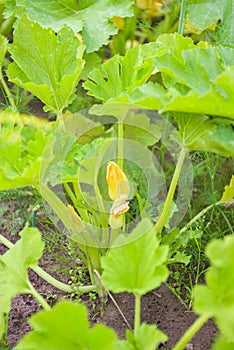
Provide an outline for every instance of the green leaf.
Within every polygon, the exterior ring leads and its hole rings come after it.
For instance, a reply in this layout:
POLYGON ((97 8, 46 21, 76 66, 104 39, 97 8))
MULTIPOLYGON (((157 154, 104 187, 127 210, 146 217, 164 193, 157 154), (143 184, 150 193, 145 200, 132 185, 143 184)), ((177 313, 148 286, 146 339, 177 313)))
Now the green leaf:
POLYGON ((155 63, 158 70, 163 73, 164 82, 168 88, 176 84, 180 83, 197 92, 201 96, 205 94, 209 89, 213 81, 228 67, 233 65, 234 49, 223 46, 210 47, 205 43, 201 42, 197 45, 194 45, 191 38, 184 37, 177 34, 165 34, 158 37, 156 44, 157 54, 156 52, 155 63), (170 46, 170 51, 165 49, 170 46))
POLYGON ((51 1, 43 0, 7 0, 6 3, 7 10, 5 15, 10 17, 13 13, 20 19, 22 15, 26 13, 32 21, 39 23, 43 27, 51 28, 56 32, 61 30, 64 25, 66 25, 72 29, 74 33, 81 32, 84 41, 87 48, 87 52, 92 52, 98 50, 102 45, 107 44, 110 36, 116 34, 118 31, 116 25, 109 20, 114 17, 130 17, 134 14, 132 6, 134 2, 133 0, 120 0, 116 1, 108 0, 85 1, 63 0, 64 1, 58 0, 51 1))
POLYGON ((234 0, 213 0, 212 2, 209 0, 188 0, 186 8, 188 15, 188 22, 192 23, 193 27, 201 31, 211 28, 208 27, 214 26, 214 37, 217 41, 227 45, 234 45, 234 40, 233 36, 234 28, 234 0))
POLYGON ((191 39, 183 37, 178 34, 163 34, 157 39, 155 49, 155 64, 158 71, 162 73, 163 81, 166 90, 157 84, 148 83, 136 89, 129 95, 129 99, 125 98, 123 102, 132 102, 134 106, 140 105, 146 108, 155 109, 159 109, 162 111, 178 111, 214 115, 226 117, 234 119, 233 107, 234 77, 234 49, 229 47, 220 46, 214 47, 208 47, 206 43, 201 43, 194 45, 191 39))
POLYGON ((211 350, 233 350, 234 346, 234 342, 231 342, 226 339, 223 335, 219 335, 212 347, 211 350))
POLYGON ((126 341, 120 341, 120 342, 117 347, 116 345, 116 350, 155 350, 157 347, 159 343, 164 342, 169 338, 154 325, 150 325, 143 323, 142 323, 135 333, 133 333, 129 330, 126 331, 126 335, 127 339, 126 341))
POLYGON ((208 245, 206 253, 211 262, 211 266, 206 274, 206 286, 196 286, 194 292, 194 309, 197 314, 205 314, 211 317, 214 317, 217 324, 220 330, 223 334, 230 342, 234 342, 234 273, 233 275, 234 263, 233 255, 234 247, 234 236, 227 236, 221 241, 219 240, 215 240, 208 245))
MULTIPOLYGON (((179 141, 177 137, 178 143, 182 142, 188 149, 193 150, 200 150, 214 152, 226 156, 234 156, 234 131, 232 128, 232 126, 223 119, 214 118, 203 115, 188 113, 174 113, 173 115, 176 122, 179 128, 179 141)), ((177 136, 175 134, 173 136, 177 136)))
POLYGON ((2 65, 3 61, 4 58, 8 48, 8 41, 6 37, 0 34, 0 66, 2 65))
POLYGON ((102 258, 102 266, 104 270, 103 275, 103 281, 107 288, 116 293, 127 291, 136 295, 143 295, 155 288, 159 286, 162 282, 166 281, 168 274, 167 268, 163 264, 167 257, 168 250, 167 246, 160 246, 154 230, 152 224, 149 219, 143 219, 127 238, 123 236, 118 239, 115 243, 116 247, 111 248, 106 257, 102 258))
MULTIPOLYGON (((85 116, 81 113, 75 113, 71 114, 70 112, 66 112, 63 116, 63 119, 66 125, 66 129, 67 131, 75 136, 79 144, 86 144, 86 145, 99 137, 104 135, 105 131, 104 126, 97 122, 85 116)), ((95 142, 100 142, 96 140, 95 142)))
POLYGON ((101 69, 93 69, 89 75, 89 80, 83 84, 84 88, 88 90, 88 94, 97 98, 103 101, 107 101, 108 99, 117 97, 126 91, 131 91, 138 86, 141 86, 149 77, 154 69, 152 57, 147 58, 144 51, 144 46, 139 45, 128 51, 124 57, 116 55, 102 65, 101 69))
POLYGON ((143 114, 128 113, 124 120, 124 135, 125 139, 133 140, 142 144, 145 146, 149 146, 154 144, 159 140, 161 136, 161 132, 159 127, 157 125, 150 122, 150 118, 145 114, 141 113, 143 114))
POLYGON ((61 301, 54 308, 48 311, 39 312, 30 318, 30 324, 34 330, 30 332, 16 345, 15 350, 39 350, 43 349, 58 350, 104 350, 114 350, 114 343, 117 338, 113 330, 108 328, 104 325, 98 324, 91 328, 89 326, 87 309, 83 305, 66 301, 61 301))
POLYGON ((234 66, 226 68, 224 72, 219 75, 215 81, 211 84, 209 89, 203 96, 199 96, 199 93, 192 90, 187 93, 188 94, 183 94, 179 91, 174 89, 170 89, 166 100, 162 109, 162 111, 180 111, 193 113, 206 114, 217 116, 231 118, 229 119, 234 120, 233 103, 232 95, 234 91, 234 66))
MULTIPOLYGON (((0 258, 0 297, 1 301, 0 308, 0 324, 2 327, 4 314, 8 314, 10 310, 12 298, 21 293, 30 293, 30 283, 28 277, 27 269, 37 265, 38 261, 42 254, 44 246, 44 243, 42 242, 40 233, 38 229, 26 227, 20 232, 21 239, 10 249, 2 256, 0 258)), ((4 329, 0 328, 0 337, 4 329)))
POLYGON ((24 186, 37 185, 41 177, 41 167, 44 163, 44 167, 50 162, 53 156, 52 151, 54 147, 49 148, 45 159, 44 154, 45 145, 50 142, 53 143, 53 138, 51 134, 34 128, 30 129, 21 125, 15 127, 5 126, 1 128, 0 139, 0 190, 5 190, 24 186))
POLYGON ((232 177, 230 181, 230 184, 226 186, 225 185, 225 189, 221 199, 221 200, 218 202, 227 204, 233 202, 234 198, 234 175, 232 175, 232 177))
POLYGON ((94 184, 95 180, 95 169, 98 161, 98 157, 91 157, 91 154, 98 150, 101 151, 101 146, 103 145, 104 139, 100 137, 87 144, 83 145, 78 144, 74 138, 70 137, 63 132, 59 135, 58 133, 56 136, 56 140, 54 144, 54 155, 52 160, 46 170, 45 175, 45 181, 50 183, 50 185, 54 186, 63 183, 73 182, 80 181, 84 180, 84 183, 94 184))
POLYGON ((174 252, 173 257, 168 258, 168 262, 171 263, 183 263, 185 266, 188 265, 191 259, 191 255, 186 255, 185 252, 181 252, 178 251, 174 252))
POLYGON ((14 41, 9 50, 14 61, 8 68, 7 73, 10 80, 16 84, 28 90, 46 104, 47 108, 55 112, 63 110, 75 97, 74 93, 84 64, 82 57, 84 48, 79 42, 71 30, 65 27, 56 35, 51 29, 42 28, 36 23, 30 22, 26 16, 23 16, 17 28, 14 33, 14 41))

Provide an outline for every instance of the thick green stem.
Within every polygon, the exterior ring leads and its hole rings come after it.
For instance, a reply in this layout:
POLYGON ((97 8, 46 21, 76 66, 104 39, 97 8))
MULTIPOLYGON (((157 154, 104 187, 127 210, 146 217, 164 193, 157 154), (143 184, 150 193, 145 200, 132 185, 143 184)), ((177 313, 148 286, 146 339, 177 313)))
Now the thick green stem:
POLYGON ((38 266, 34 267, 31 269, 39 276, 52 285, 57 288, 65 292, 70 293, 78 292, 79 293, 88 293, 97 289, 97 286, 95 285, 91 285, 76 287, 72 288, 68 285, 59 281, 53 277, 48 273, 38 266))
POLYGON ((123 123, 124 122, 120 121, 118 123, 118 164, 121 169, 123 169, 123 165, 124 149, 124 136, 123 123))
POLYGON ((101 214, 102 221, 102 225, 103 227, 107 227, 108 226, 108 222, 104 206, 101 194, 98 186, 95 180, 96 185, 95 183, 94 188, 98 204, 99 210, 101 214))
POLYGON ((180 339, 173 349, 174 350, 184 350, 186 345, 194 336, 200 329, 208 320, 210 317, 207 315, 202 315, 196 320, 184 334, 180 339))
POLYGON ((67 207, 63 203, 57 196, 53 191, 51 191, 47 185, 41 183, 37 188, 37 189, 42 196, 48 203, 52 209, 58 216, 70 233, 71 227, 71 225, 68 213, 68 211, 67 207))
MULTIPOLYGON (((65 292, 70 293, 78 292, 81 293, 87 293, 91 291, 93 291, 97 289, 97 285, 79 286, 81 287, 72 288, 68 285, 59 281, 53 277, 48 273, 38 266, 36 266, 31 269, 36 273, 36 274, 55 287, 65 292)), ((15 245, 6 238, 0 234, 0 241, 8 248, 10 249, 15 245)))
POLYGON ((183 35, 184 25, 185 7, 186 9, 186 0, 181 0, 181 5, 180 14, 178 28, 178 33, 182 35, 183 35))
MULTIPOLYGON (((38 189, 41 194, 50 205, 51 207, 55 212, 61 220, 68 230, 70 233, 71 229, 71 223, 69 217, 67 208, 62 202, 46 185, 42 184, 41 185, 39 189, 38 187, 38 189)), ((103 223, 103 225, 107 225, 107 219, 104 210, 103 202, 102 201, 98 186, 96 186, 95 190, 97 195, 99 206, 101 212, 103 223)), ((91 290, 94 290, 96 286, 92 285, 91 290)), ((86 286, 88 287, 88 291, 90 291, 90 286, 86 286)), ((83 292, 87 292, 86 287, 83 292)), ((80 244, 81 248, 82 250, 82 246, 80 244)), ((92 275, 89 276, 92 278, 92 275)), ((99 267, 94 266, 97 268, 99 267)), ((89 258, 92 259, 92 257, 89 258)))
POLYGON ((182 168, 183 164, 186 154, 186 149, 183 147, 181 150, 176 167, 173 176, 169 189, 166 200, 164 204, 163 210, 161 215, 154 227, 155 227, 156 232, 161 232, 167 220, 167 219, 174 196, 175 191, 182 168))
POLYGON ((78 182, 73 182, 73 189, 74 187, 76 201, 75 200, 74 204, 79 213, 81 217, 84 221, 88 222, 90 221, 89 216, 87 210, 88 209, 82 209, 84 208, 77 207, 77 201, 81 200, 82 198, 82 194, 78 182))
MULTIPOLYGON (((64 183, 64 187, 72 202, 74 207, 76 208, 78 212, 82 219, 83 219, 84 216, 84 212, 87 212, 87 210, 82 210, 82 209, 78 207, 77 202, 78 202, 77 198, 74 194, 72 190, 69 185, 70 184, 64 183)), ((87 215, 85 215, 85 219, 87 220, 87 215)))
POLYGON ((57 120, 60 126, 62 126, 64 129, 64 122, 63 118, 62 111, 57 111, 57 120))
POLYGON ((135 306, 134 323, 134 332, 135 334, 138 329, 139 329, 141 320, 141 296, 139 295, 135 295, 135 306))

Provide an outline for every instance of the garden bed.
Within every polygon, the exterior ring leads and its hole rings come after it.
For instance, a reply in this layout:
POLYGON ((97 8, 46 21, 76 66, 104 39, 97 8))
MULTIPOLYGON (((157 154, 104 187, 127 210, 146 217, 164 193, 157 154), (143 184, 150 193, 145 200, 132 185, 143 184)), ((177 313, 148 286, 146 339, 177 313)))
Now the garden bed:
MULTIPOLYGON (((171 349, 189 327, 195 320, 196 316, 192 311, 185 307, 171 291, 166 284, 162 284, 159 288, 148 293, 142 298, 142 322, 149 324, 156 324, 158 328, 167 334, 169 338, 167 342, 159 347, 161 349, 171 349)), ((120 309, 130 326, 133 328, 134 310, 134 298, 130 294, 124 293, 113 295, 118 307, 117 307, 109 297, 104 306, 97 295, 93 298, 83 294, 79 299, 88 307, 90 323, 93 324, 101 322, 111 327, 116 331, 120 338, 125 338, 125 331, 129 327, 118 309, 120 309)), ((31 329, 28 323, 30 316, 41 309, 41 305, 30 295, 17 295, 12 302, 12 307, 9 316, 9 325, 7 339, 11 347, 15 346, 20 339, 31 329)), ((78 298, 64 292, 56 288, 48 283, 31 270, 29 270, 30 281, 39 293, 52 305, 63 299, 75 300, 79 303, 78 298)), ((188 349, 199 350, 205 350, 209 349, 218 332, 213 320, 209 320, 200 330, 192 340, 188 349)), ((40 266, 62 282, 69 283, 69 276, 62 272, 58 272, 64 269, 63 263, 59 263, 59 259, 54 258, 56 251, 51 254, 46 250, 40 261, 40 266)), ((0 233, 14 243, 19 239, 18 235, 9 235, 2 226, 0 233)), ((17 203, 13 200, 10 205, 9 212, 4 214, 12 217, 12 213, 18 210, 17 203)), ((8 249, 2 244, 0 244, 0 255, 4 254, 8 249)), ((67 254, 61 250, 56 253, 62 255, 67 254)), ((72 267, 73 261, 66 261, 72 267)), ((27 205, 25 199, 23 204, 25 209, 27 205)), ((22 223, 22 218, 18 217, 18 221, 22 223)), ((10 204, 7 202, 2 205, 10 204)))
MULTIPOLYGON (((182 304, 169 289, 166 285, 162 285, 161 287, 149 293, 143 297, 142 304, 142 321, 151 324, 157 324, 158 328, 163 331, 168 335, 169 339, 160 349, 171 349, 176 343, 186 330, 195 321, 196 316, 192 311, 188 310, 182 304)), ((36 300, 30 295, 18 295, 13 299, 11 311, 9 315, 9 328, 7 338, 11 346, 14 346, 29 329, 28 318, 41 308, 36 300)), ((102 308, 102 302, 98 299, 89 301, 87 295, 83 301, 89 307, 90 323, 102 322, 111 327, 118 333, 121 338, 125 338, 125 331, 128 327, 126 323, 116 307, 109 298, 107 302, 102 308)), ((50 285, 32 271, 30 271, 30 279, 34 287, 38 290, 40 294, 46 298, 48 302, 53 304, 61 299, 71 299, 70 295, 63 292, 50 285)), ((209 349, 218 332, 212 320, 209 320, 190 342, 191 347, 187 349, 199 350, 205 350, 209 349)), ((126 293, 121 293, 113 296, 119 307, 130 324, 133 328, 134 302, 134 298, 126 293)), ((48 269, 48 259, 45 255, 40 261, 40 266, 48 269)), ((66 277, 61 274, 60 279, 67 283, 66 277)), ((1 244, 0 251, 1 255, 5 250, 1 244)), ((50 264, 54 264, 53 260, 50 264)))

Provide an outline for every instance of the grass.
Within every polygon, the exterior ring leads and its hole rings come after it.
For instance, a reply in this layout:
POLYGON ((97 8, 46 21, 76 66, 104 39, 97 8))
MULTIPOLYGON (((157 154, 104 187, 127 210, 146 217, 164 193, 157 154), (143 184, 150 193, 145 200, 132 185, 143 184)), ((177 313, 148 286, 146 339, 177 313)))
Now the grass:
MULTIPOLYGON (((198 283, 202 283, 204 273, 209 265, 209 261, 205 255, 205 250, 208 243, 213 239, 223 238, 226 234, 233 234, 233 229, 232 224, 234 220, 234 212, 229 208, 218 206, 209 211, 195 223, 192 227, 193 232, 200 232, 200 235, 194 235, 194 239, 189 241, 189 243, 185 249, 185 253, 191 256, 190 263, 186 266, 182 264, 172 266, 170 279, 168 285, 178 298, 189 307, 191 307, 193 290, 194 286, 198 283)), ((182 227, 204 208, 211 204, 216 202, 221 198, 225 185, 229 184, 232 173, 234 163, 233 159, 219 156, 215 154, 195 151, 191 155, 191 159, 193 164, 194 178, 194 182, 193 195, 188 212, 181 224, 182 227)))

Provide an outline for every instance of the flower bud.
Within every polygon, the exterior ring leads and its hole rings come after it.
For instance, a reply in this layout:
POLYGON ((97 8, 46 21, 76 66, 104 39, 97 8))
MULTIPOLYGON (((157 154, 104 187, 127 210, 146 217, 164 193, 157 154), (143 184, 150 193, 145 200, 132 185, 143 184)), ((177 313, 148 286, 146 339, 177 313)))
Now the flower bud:
POLYGON ((85 230, 85 225, 84 223, 75 211, 73 207, 74 206, 69 205, 67 206, 68 210, 68 214, 70 219, 71 225, 71 229, 73 233, 79 233, 85 230))
POLYGON ((123 171, 120 168, 116 163, 112 161, 108 163, 107 169, 107 173, 106 178, 109 190, 109 194, 110 198, 114 201, 118 199, 121 195, 125 195, 127 199, 128 195, 129 197, 130 190, 130 186, 127 178, 123 171))

